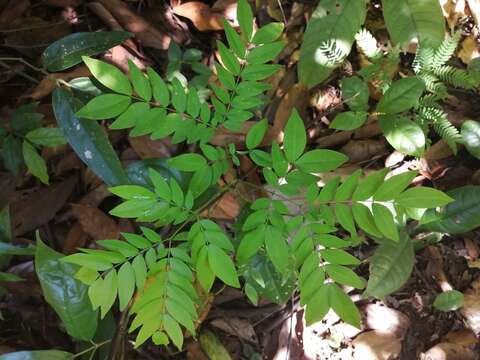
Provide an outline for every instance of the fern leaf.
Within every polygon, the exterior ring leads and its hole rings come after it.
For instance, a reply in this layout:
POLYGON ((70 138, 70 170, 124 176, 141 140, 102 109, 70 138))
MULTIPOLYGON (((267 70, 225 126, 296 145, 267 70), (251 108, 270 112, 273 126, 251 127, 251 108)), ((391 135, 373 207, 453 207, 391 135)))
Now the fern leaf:
POLYGON ((362 29, 355 35, 355 39, 357 43, 357 45, 369 60, 374 61, 379 60, 383 56, 382 52, 378 47, 377 41, 370 32, 366 29, 362 29))
POLYGON ((432 69, 438 68, 439 67, 445 65, 448 60, 452 57, 458 45, 461 36, 461 32, 455 32, 451 37, 447 37, 442 43, 435 51, 430 65, 432 69))
POLYGON ((431 107, 422 107, 419 112, 419 121, 422 121, 431 125, 435 132, 445 140, 455 154, 457 151, 457 143, 461 141, 461 136, 457 129, 451 124, 445 112, 439 108, 431 107))
POLYGON ((443 81, 448 83, 458 88, 461 88, 469 90, 474 88, 475 85, 469 73, 465 70, 446 65, 447 66, 442 66, 434 69, 434 73, 443 81))

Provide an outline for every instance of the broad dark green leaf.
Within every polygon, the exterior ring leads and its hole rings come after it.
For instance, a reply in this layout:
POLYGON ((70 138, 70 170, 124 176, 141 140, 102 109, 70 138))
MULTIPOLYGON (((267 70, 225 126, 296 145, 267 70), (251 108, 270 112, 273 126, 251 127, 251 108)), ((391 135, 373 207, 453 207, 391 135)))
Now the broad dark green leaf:
POLYGON ((298 66, 299 77, 300 81, 310 87, 320 83, 327 79, 336 66, 349 54, 355 35, 358 31, 365 20, 366 12, 366 0, 321 0, 309 21, 304 35, 300 52, 300 60, 298 66), (321 50, 322 46, 333 41, 334 45, 341 55, 339 61, 331 62, 327 56, 321 50))
POLYGON ((93 172, 109 185, 118 185, 130 183, 127 176, 119 160, 106 135, 97 123, 87 120, 78 118, 75 113, 82 105, 78 100, 74 99, 70 93, 63 89, 56 89, 53 94, 53 106, 56 119, 58 123, 69 143, 82 161, 86 163, 93 172))
POLYGON ((414 253, 413 244, 410 238, 405 234, 401 234, 399 242, 385 241, 377 247, 374 254, 370 260, 370 275, 364 295, 371 296, 381 299, 397 290, 409 279, 414 263, 414 253))
POLYGON ((411 41, 416 40, 423 46, 429 46, 434 48, 440 45, 444 38, 445 34, 445 23, 440 4, 437 0, 419 0, 415 1, 405 0, 382 0, 384 21, 393 42, 400 45, 407 46, 411 41))
POLYGON ((17 138, 12 135, 8 135, 7 137, 3 139, 2 150, 2 156, 4 165, 14 176, 18 175, 21 169, 24 164, 24 160, 22 154, 22 142, 17 138))
POLYGON ((338 114, 330 125, 330 129, 331 128, 338 130, 349 131, 360 127, 364 124, 367 119, 368 113, 362 111, 356 112, 352 111, 343 112, 338 114))
POLYGON ((113 47, 121 43, 132 36, 132 33, 119 31, 112 31, 110 32, 78 32, 67 36, 53 43, 46 48, 42 55, 42 62, 45 69, 51 72, 61 71, 71 67, 82 62, 82 56, 88 56, 95 55, 108 50, 113 47))
POLYGON ((97 327, 98 311, 93 311, 87 294, 88 287, 80 281, 76 280, 74 276, 78 269, 75 265, 60 261, 61 255, 48 247, 37 237, 37 248, 35 256, 35 269, 40 282, 45 300, 52 306, 63 322, 69 335, 77 339, 87 341, 92 339, 95 333, 97 327))
POLYGON ((341 79, 342 98, 351 110, 356 111, 364 111, 368 110, 369 90, 367 82, 356 76, 341 79))
POLYGON ((0 242, 0 254, 13 255, 34 255, 37 249, 33 246, 23 247, 18 246, 5 242, 4 243, 2 239, 2 242, 0 242))
POLYGON ((406 77, 392 83, 377 105, 376 110, 378 112, 388 114, 395 114, 403 112, 410 109, 418 104, 420 96, 421 96, 425 89, 423 81, 416 77, 406 77))
POLYGON ((438 211, 432 209, 427 211, 421 220, 421 229, 452 234, 461 234, 472 230, 480 226, 480 187, 470 185, 454 189, 446 194, 455 200, 438 211))
POLYGON ((462 124, 461 131, 462 138, 465 146, 470 153, 478 159, 480 159, 480 123, 476 121, 471 120, 467 120, 462 124))
POLYGON ((426 141, 425 134, 419 125, 413 121, 403 116, 390 116, 380 116, 378 120, 380 126, 386 138, 390 145, 400 152, 404 154, 420 157, 424 152, 426 141))

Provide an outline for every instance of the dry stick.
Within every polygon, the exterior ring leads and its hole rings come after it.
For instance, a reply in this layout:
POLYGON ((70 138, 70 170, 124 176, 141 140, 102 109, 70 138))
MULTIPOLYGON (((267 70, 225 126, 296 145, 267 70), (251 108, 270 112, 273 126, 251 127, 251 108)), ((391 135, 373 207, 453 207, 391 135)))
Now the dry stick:
POLYGON ((39 81, 31 76, 20 70, 18 70, 10 66, 6 63, 2 61, 0 61, 0 66, 2 66, 2 67, 12 71, 16 74, 24 78, 37 84, 39 83, 39 81))

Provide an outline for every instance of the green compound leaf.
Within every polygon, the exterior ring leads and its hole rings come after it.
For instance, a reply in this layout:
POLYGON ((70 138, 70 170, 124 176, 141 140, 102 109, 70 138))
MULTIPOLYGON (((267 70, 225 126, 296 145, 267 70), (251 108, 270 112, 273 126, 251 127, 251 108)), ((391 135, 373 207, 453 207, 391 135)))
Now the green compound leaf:
POLYGON ((193 172, 198 171, 208 165, 204 157, 198 154, 191 153, 193 154, 183 154, 175 157, 168 160, 168 164, 173 167, 181 171, 193 172))
POLYGON ((305 172, 314 173, 320 173, 330 171, 335 169, 339 167, 343 164, 348 161, 348 157, 341 153, 331 150, 319 149, 309 151, 300 157, 294 164, 301 170, 305 172))
POLYGON ((417 39, 422 47, 427 46, 435 48, 441 44, 444 38, 445 32, 445 23, 440 4, 437 0, 423 0, 419 1, 401 0, 382 0, 384 18, 387 29, 394 43, 399 45, 406 46, 413 40, 417 39))
POLYGON ((54 72, 61 71, 69 68, 82 62, 82 57, 95 55, 104 52, 130 38, 133 34, 128 32, 114 31, 109 32, 82 32, 71 34, 53 43, 46 48, 42 55, 42 60, 43 66, 47 71, 54 72))
POLYGON ((239 288, 240 285, 235 267, 230 257, 221 249, 217 246, 212 244, 208 246, 208 260, 210 267, 215 275, 219 278, 226 284, 233 287, 239 288))
POLYGON ((305 127, 303 121, 295 108, 293 110, 287 123, 284 130, 284 150, 287 161, 291 163, 295 162, 305 150, 307 140, 306 135, 305 127))
POLYGON ((63 323, 69 335, 76 339, 87 341, 92 339, 95 334, 97 326, 98 312, 92 310, 90 302, 87 293, 88 286, 75 279, 75 273, 79 270, 77 266, 61 261, 62 255, 49 248, 38 238, 35 256, 35 270, 40 282, 45 300, 49 303, 59 316, 63 323))
POLYGON ((328 293, 329 301, 330 305, 337 315, 345 322, 357 328, 361 328, 361 317, 360 313, 358 309, 348 295, 340 288, 334 284, 328 284, 328 293))
POLYGON ((149 80, 137 66, 129 58, 128 64, 132 84, 135 91, 144 101, 149 102, 152 97, 152 88, 150 84, 149 80))
POLYGON ((433 307, 439 310, 447 312, 450 311, 454 311, 458 309, 463 306, 464 300, 464 294, 456 290, 448 290, 438 295, 435 299, 433 303, 433 307))
POLYGON ((248 132, 246 139, 246 143, 247 149, 251 150, 255 148, 260 145, 265 135, 268 128, 268 122, 265 118, 260 121, 256 123, 252 126, 248 132))
POLYGON ((280 37, 282 33, 284 28, 284 24, 279 22, 272 22, 262 27, 256 31, 252 40, 253 43, 258 45, 272 42, 276 40, 280 37))
POLYGON ((86 119, 101 120, 113 118, 121 114, 129 107, 131 100, 129 96, 120 95, 116 94, 105 94, 94 98, 91 100, 76 113, 77 116, 86 119))
POLYGON ((242 31, 242 33, 248 42, 252 38, 253 28, 253 14, 250 6, 247 0, 239 0, 237 8, 237 16, 238 22, 242 31))
POLYGON ((86 163, 93 172, 109 185, 129 184, 129 180, 119 160, 106 135, 100 126, 95 122, 78 118, 75 113, 82 105, 78 100, 74 99, 70 92, 59 88, 54 91, 52 100, 55 117, 67 140, 82 161, 86 163))
POLYGON ((372 296, 381 299, 397 290, 409 279, 414 263, 414 253, 413 244, 410 238, 405 234, 401 234, 399 242, 384 241, 376 250, 370 261, 370 275, 364 295, 365 296, 372 296))
POLYGON ((365 0, 321 0, 308 23, 304 36, 300 52, 300 60, 298 65, 299 77, 300 81, 310 87, 325 81, 335 68, 350 52, 355 35, 363 24, 366 16, 366 4, 365 0), (321 48, 329 42, 333 42, 334 47, 339 51, 340 57, 334 61, 330 61, 329 58, 321 48))
POLYGON ((433 208, 437 207, 444 206, 455 200, 450 197, 441 191, 428 187, 414 187, 409 189, 408 189, 396 198, 396 202, 402 206, 408 208, 433 208))
POLYGON ((92 74, 101 84, 114 91, 118 93, 130 96, 132 95, 132 88, 128 79, 118 68, 112 65, 105 62, 84 56, 82 58, 85 63, 92 74))

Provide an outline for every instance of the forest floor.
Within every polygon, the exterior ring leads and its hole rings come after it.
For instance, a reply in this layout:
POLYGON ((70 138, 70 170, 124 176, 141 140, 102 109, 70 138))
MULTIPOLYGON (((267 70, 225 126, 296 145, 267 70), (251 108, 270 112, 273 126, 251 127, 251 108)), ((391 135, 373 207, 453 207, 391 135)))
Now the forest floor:
MULTIPOLYGON (((332 312, 320 322, 306 328, 298 299, 294 297, 282 306, 263 300, 254 307, 238 289, 217 287, 208 313, 203 320, 200 341, 186 339, 186 352, 178 353, 149 344, 137 349, 129 348, 127 359, 158 359, 183 358, 199 360, 211 358, 224 359, 227 353, 232 359, 327 359, 331 360, 418 359, 479 359, 480 347, 477 337, 480 331, 480 232, 475 231, 459 236, 444 236, 440 239, 426 239, 423 247, 417 251, 413 273, 406 285, 383 301, 353 297, 363 316, 363 329, 357 329, 344 323, 332 312), (459 311, 444 312, 434 309, 431 304, 438 294, 451 288, 465 294, 465 306, 459 311)), ((40 55, 47 45, 68 34, 81 31, 126 30, 134 33, 135 37, 105 54, 104 59, 126 70, 128 58, 141 66, 166 67, 168 42, 173 41, 185 49, 192 47, 202 50, 204 64, 211 65, 214 58, 215 40, 221 38, 219 18, 223 16, 235 21, 235 1, 193 2, 180 6, 179 2, 103 0, 88 3, 78 0, 0 0, 0 121, 5 121, 19 105, 37 101, 45 125, 55 124, 50 95, 56 84, 34 67, 40 67, 40 55)), ((388 166, 399 170, 407 168, 420 170, 417 180, 427 182, 444 191, 465 185, 480 185, 480 163, 461 148, 455 156, 442 141, 434 142, 423 159, 406 157, 391 149, 374 123, 353 131, 333 132, 327 125, 343 106, 337 79, 359 65, 360 60, 354 55, 326 84, 309 90, 297 83, 295 66, 306 20, 316 3, 312 1, 258 1, 256 22, 285 21, 287 45, 279 60, 286 67, 270 80, 274 87, 269 93, 273 100, 264 112, 271 123, 285 123, 293 107, 298 108, 306 122, 311 142, 343 152, 350 157, 349 165, 338 170, 336 175, 347 175, 360 168, 371 170, 388 166)), ((135 232, 135 224, 128 220, 119 220, 107 215, 114 203, 106 185, 87 168, 68 145, 42 151, 42 156, 49 161, 51 186, 44 186, 29 174, 16 178, 5 171, 0 173, 0 205, 10 204, 14 244, 32 244, 37 228, 52 248, 69 255, 79 247, 89 247, 95 240, 118 238, 121 231, 135 232)), ((31 257, 19 256, 10 263, 8 271, 23 277, 26 281, 1 283, 8 291, 0 300, 0 354, 25 349, 48 349, 79 350, 62 329, 56 315, 44 300, 31 257)), ((154 157, 169 157, 184 149, 165 140, 152 140, 147 137, 131 138, 123 131, 109 131, 109 137, 123 163, 154 157)), ((446 19, 460 27, 465 36, 456 61, 466 64, 473 58, 480 56, 477 17, 464 2, 443 0, 446 19)), ((480 113, 480 96, 459 91, 449 97, 446 110, 455 125, 480 113)), ((215 207, 212 216, 226 226, 240 213, 241 201, 228 193, 215 207)), ((381 38, 386 32, 372 2, 368 25, 381 38)), ((245 134, 218 133, 218 143, 243 142, 245 134)), ((55 74, 57 78, 68 80, 88 73, 85 67, 80 66, 71 71, 55 74)), ((361 245, 354 253, 362 262, 372 254, 373 246, 361 245)), ((102 324, 106 335, 112 326, 112 319, 107 318, 102 324)), ((368 265, 365 261, 358 269, 360 275, 368 275, 368 265)), ((412 54, 406 53, 402 55, 402 63, 412 62, 412 54)))

